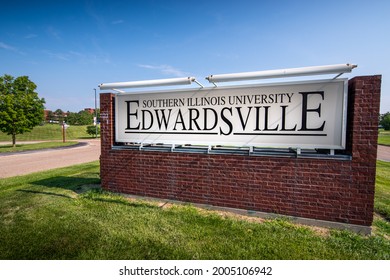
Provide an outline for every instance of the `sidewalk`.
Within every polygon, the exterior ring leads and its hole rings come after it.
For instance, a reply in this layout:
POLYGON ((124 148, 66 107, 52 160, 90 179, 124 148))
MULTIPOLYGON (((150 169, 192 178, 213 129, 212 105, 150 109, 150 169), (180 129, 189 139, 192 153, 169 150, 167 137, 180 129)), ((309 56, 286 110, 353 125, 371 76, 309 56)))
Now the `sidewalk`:
POLYGON ((86 145, 81 145, 67 149, 55 149, 21 153, 14 153, 5 155, 0 157, 0 178, 4 178, 26 174, 55 168, 62 167, 98 160, 100 155, 100 140, 90 139, 92 140, 85 140, 86 145))
POLYGON ((380 160, 390 162, 390 146, 378 145, 377 155, 377 159, 380 160))

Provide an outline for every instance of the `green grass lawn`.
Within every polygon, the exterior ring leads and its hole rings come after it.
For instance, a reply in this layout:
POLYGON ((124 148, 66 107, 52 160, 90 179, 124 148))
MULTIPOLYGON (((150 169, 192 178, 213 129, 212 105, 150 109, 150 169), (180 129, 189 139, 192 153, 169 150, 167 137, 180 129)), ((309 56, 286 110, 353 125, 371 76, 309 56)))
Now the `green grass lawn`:
POLYGON ((377 161, 376 181, 375 200, 374 207, 375 213, 373 225, 376 230, 376 234, 384 237, 390 239, 390 162, 377 161))
POLYGON ((15 152, 25 151, 36 150, 54 148, 72 146, 77 144, 79 142, 75 141, 68 141, 64 143, 62 142, 46 142, 27 144, 17 144, 16 147, 12 147, 12 144, 6 145, 0 145, 0 153, 15 152))
POLYGON ((375 211, 389 221, 390 221, 390 163, 381 161, 378 161, 377 164, 376 186, 375 201, 375 211))
MULTIPOLYGON (((46 124, 42 126, 38 126, 34 127, 32 131, 22 134, 16 135, 16 142, 21 141, 47 140, 62 140, 62 127, 58 124, 46 124)), ((86 129, 87 126, 69 126, 66 131, 66 139, 73 139, 94 138, 87 134, 86 129)), ((0 141, 11 141, 11 136, 4 133, 0 132, 0 141)))
MULTIPOLYGON (((156 203, 127 199, 121 195, 100 191, 99 166, 97 162, 96 162, 0 180, 0 259, 390 259, 390 242, 389 221, 380 216, 376 218, 377 223, 373 236, 363 236, 346 231, 332 230, 318 230, 308 227, 295 225, 285 220, 268 220, 261 222, 211 211, 201 210, 191 206, 167 205, 163 207, 156 203)), ((383 216, 388 215, 388 197, 390 185, 390 163, 379 163, 378 184, 382 190, 377 193, 376 210, 382 202, 387 205, 382 212, 383 216)))
POLYGON ((379 130, 378 140, 378 144, 385 145, 386 145, 390 146, 390 131, 386 131, 382 129, 379 130))

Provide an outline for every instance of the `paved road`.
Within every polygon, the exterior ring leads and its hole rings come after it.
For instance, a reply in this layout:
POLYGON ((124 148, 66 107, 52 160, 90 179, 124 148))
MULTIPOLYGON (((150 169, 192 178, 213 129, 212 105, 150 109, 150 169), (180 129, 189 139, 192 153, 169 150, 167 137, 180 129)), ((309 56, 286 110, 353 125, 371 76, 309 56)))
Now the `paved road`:
POLYGON ((25 153, 6 155, 0 156, 0 178, 3 178, 26 174, 50 169, 62 167, 98 160, 100 156, 100 139, 92 140, 80 141, 88 144, 83 146, 65 149, 59 149, 25 153))
POLYGON ((378 145, 377 159, 380 160, 390 162, 390 147, 388 146, 378 145))

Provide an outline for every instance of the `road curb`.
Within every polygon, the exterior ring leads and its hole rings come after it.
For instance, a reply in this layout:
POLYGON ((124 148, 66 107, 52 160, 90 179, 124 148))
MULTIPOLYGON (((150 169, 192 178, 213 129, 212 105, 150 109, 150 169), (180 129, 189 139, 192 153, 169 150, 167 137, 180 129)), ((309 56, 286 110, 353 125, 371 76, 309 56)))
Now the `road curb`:
POLYGON ((34 150, 25 151, 13 152, 8 152, 0 153, 0 157, 5 156, 15 155, 22 154, 29 154, 41 152, 43 151, 58 150, 72 149, 73 148, 85 146, 89 145, 88 142, 77 142, 79 143, 70 146, 58 147, 50 148, 46 148, 34 150))

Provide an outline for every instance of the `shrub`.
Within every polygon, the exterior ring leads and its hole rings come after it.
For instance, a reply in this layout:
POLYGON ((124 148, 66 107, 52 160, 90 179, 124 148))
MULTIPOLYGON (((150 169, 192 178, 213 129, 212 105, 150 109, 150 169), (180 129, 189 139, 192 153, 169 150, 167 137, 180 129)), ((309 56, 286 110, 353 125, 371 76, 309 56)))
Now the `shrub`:
MULTIPOLYGON (((87 126, 87 134, 92 135, 90 136, 94 136, 96 133, 96 126, 92 125, 93 126, 87 126)), ((100 135, 100 126, 97 126, 97 134, 100 135)))

